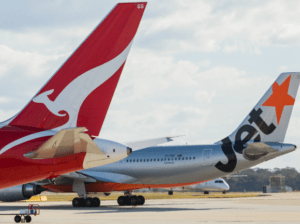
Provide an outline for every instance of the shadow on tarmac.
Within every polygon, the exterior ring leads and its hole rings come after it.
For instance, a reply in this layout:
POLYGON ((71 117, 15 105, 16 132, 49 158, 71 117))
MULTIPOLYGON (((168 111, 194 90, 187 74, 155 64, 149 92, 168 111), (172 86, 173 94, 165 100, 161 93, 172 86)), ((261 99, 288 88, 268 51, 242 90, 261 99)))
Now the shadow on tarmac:
MULTIPOLYGON (((196 211, 213 210, 228 209, 226 208, 184 208, 168 207, 164 207, 169 205, 171 204, 154 204, 139 206, 129 206, 107 205, 103 205, 99 207, 95 208, 92 207, 88 208, 89 207, 74 208, 71 204, 69 205, 47 205, 43 206, 43 203, 40 203, 41 208, 41 212, 43 210, 72 210, 77 213, 75 214, 108 213, 116 213, 125 212, 123 213, 132 212, 153 212, 186 211, 196 211)), ((27 208, 27 204, 23 204, 25 205, 8 205, 0 206, 0 211, 3 212, 8 211, 12 212, 14 211, 18 211, 21 209, 25 209, 27 208)), ((188 204, 189 206, 194 203, 188 204)))

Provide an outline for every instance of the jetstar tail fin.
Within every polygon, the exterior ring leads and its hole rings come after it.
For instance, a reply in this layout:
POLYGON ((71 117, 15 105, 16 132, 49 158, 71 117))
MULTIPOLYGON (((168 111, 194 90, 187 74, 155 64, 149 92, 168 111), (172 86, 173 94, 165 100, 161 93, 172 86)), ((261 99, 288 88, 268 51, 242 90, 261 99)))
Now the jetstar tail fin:
POLYGON ((37 94, 33 98, 21 112, 9 121, 9 125, 14 125, 34 127, 45 129, 59 130, 76 127, 86 127, 90 136, 98 136, 122 71, 147 3, 143 2, 139 3, 119 3, 113 9, 94 30, 77 49, 37 94))
POLYGON ((248 142, 283 142, 285 138, 286 133, 296 97, 300 81, 300 73, 282 73, 268 90, 257 104, 251 111, 240 125, 229 137, 230 141, 235 143, 234 147, 241 148, 248 142))

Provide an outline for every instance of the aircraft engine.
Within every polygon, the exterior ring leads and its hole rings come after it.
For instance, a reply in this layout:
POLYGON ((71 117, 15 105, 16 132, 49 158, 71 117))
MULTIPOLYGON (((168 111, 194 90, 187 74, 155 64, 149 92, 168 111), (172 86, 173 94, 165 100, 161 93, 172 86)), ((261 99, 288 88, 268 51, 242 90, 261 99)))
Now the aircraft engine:
POLYGON ((30 199, 32 196, 37 195, 47 189, 45 189, 39 185, 22 184, 24 185, 20 185, 4 189, 0 190, 0 201, 5 202, 12 202, 17 201, 30 199))

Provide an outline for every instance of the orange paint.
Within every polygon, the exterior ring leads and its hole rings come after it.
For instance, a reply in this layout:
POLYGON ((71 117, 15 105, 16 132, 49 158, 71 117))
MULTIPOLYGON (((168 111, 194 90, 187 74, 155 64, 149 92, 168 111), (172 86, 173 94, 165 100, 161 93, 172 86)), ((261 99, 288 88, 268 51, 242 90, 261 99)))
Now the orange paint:
MULTIPOLYGON (((118 191, 133 190, 147 188, 172 188, 179 187, 201 183, 205 182, 207 181, 202 181, 200 182, 183 183, 173 184, 130 184, 118 183, 108 182, 90 183, 85 185, 87 193, 88 192, 105 192, 118 191)), ((43 186, 43 187, 53 191, 56 192, 73 192, 71 184, 68 184, 64 185, 51 185, 43 186)))
POLYGON ((290 83, 291 75, 280 85, 279 86, 277 82, 275 82, 272 87, 273 92, 271 96, 261 105, 264 106, 270 106, 275 107, 277 120, 277 124, 279 124, 284 107, 288 105, 294 105, 295 99, 288 94, 289 85, 290 83))

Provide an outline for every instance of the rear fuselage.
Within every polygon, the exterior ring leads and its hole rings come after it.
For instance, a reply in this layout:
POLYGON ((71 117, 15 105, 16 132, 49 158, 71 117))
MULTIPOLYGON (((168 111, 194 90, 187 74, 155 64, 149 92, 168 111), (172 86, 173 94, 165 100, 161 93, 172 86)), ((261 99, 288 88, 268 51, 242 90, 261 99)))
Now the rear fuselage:
POLYGON ((243 155, 233 152, 236 155, 225 155, 221 145, 215 144, 216 145, 162 146, 145 148, 141 150, 135 151, 125 159, 119 161, 114 163, 81 171, 79 172, 81 173, 98 178, 100 180, 113 180, 117 183, 129 184, 150 185, 153 187, 163 185, 173 185, 182 186, 214 179, 244 170, 270 159, 295 150, 293 145, 287 145, 277 152, 266 155, 259 159, 252 161, 245 159, 243 155), (232 172, 224 172, 217 168, 217 164, 228 164, 228 156, 231 157, 236 156, 237 160, 235 168, 232 172))

